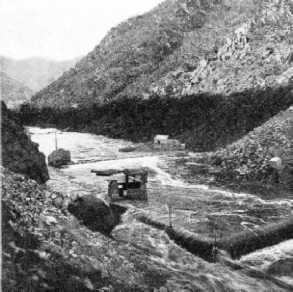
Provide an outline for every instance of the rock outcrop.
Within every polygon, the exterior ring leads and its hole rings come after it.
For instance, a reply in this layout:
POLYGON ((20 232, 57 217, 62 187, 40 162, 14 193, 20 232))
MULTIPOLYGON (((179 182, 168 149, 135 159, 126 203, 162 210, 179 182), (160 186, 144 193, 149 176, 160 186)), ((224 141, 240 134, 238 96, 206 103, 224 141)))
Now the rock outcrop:
POLYGON ((69 151, 70 150, 65 150, 61 148, 59 148, 51 153, 48 157, 48 164, 51 166, 59 168, 60 166, 68 164, 71 160, 71 155, 69 151))
POLYGON ((214 50, 207 53, 199 59, 194 68, 182 69, 179 75, 178 70, 174 72, 170 72, 162 78, 157 80, 151 85, 150 90, 151 94, 155 94, 163 97, 170 95, 174 97, 202 93, 218 93, 226 95, 232 92, 240 92, 244 90, 251 89, 259 90, 269 87, 287 86, 292 83, 292 67, 290 68, 292 60, 292 31, 290 31, 293 21, 293 14, 290 9, 290 5, 285 1, 263 1, 262 13, 258 16, 251 14, 251 18, 247 19, 243 24, 231 31, 222 41, 222 45, 214 45, 214 50))
POLYGON ((49 179, 49 175, 47 167, 45 160, 45 155, 38 150, 38 145, 30 140, 29 136, 25 133, 25 129, 19 124, 12 114, 7 108, 4 102, 2 102, 2 131, 1 135, 2 139, 2 165, 12 171, 18 173, 26 175, 30 178, 35 180, 39 183, 45 183, 49 179))

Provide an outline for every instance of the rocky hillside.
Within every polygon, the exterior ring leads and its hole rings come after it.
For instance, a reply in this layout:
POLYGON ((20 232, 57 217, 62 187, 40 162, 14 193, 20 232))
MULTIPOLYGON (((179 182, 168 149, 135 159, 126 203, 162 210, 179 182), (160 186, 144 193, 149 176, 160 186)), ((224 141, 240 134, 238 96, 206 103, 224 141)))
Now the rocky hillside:
POLYGON ((80 104, 86 105, 103 102, 120 97, 140 97, 146 99, 153 95, 178 97, 205 92, 225 94, 251 89, 257 90, 278 86, 286 86, 292 78, 292 43, 293 5, 291 0, 240 1, 232 0, 209 1, 205 0, 167 0, 145 15, 132 18, 112 29, 99 45, 73 68, 52 84, 34 96, 33 101, 38 106, 70 107, 80 104))
POLYGON ((28 133, 26 133, 24 128, 17 122, 10 111, 7 108, 3 101, 2 103, 1 110, 2 121, 1 126, 2 157, 1 155, 2 162, 1 165, 17 173, 20 173, 26 175, 30 178, 35 180, 40 183, 45 183, 49 178, 49 176, 44 154, 39 152, 37 144, 32 142, 30 138, 28 133))
POLYGON ((255 129, 238 141, 228 146, 213 153, 211 160, 214 166, 220 171, 221 177, 225 179, 229 178, 250 181, 260 181, 274 183, 280 183, 293 190, 293 109, 292 105, 289 109, 280 113, 261 126, 255 129), (274 157, 281 158, 281 167, 276 171, 268 161, 274 157))
POLYGON ((197 64, 197 68, 189 70, 179 67, 178 70, 170 72, 158 81, 153 83, 151 87, 151 92, 163 96, 171 95, 175 97, 199 93, 216 93, 228 95, 234 92, 242 92, 247 89, 260 90, 272 87, 288 86, 293 80, 293 56, 292 43, 293 35, 292 31, 293 19, 293 3, 289 1, 262 1, 262 4, 255 2, 253 6, 250 1, 242 1, 241 5, 247 5, 241 9, 248 9, 246 17, 239 21, 231 19, 232 25, 225 24, 229 31, 221 41, 217 37, 212 51, 207 52, 204 57, 197 64))
POLYGON ((0 68, 6 75, 15 80, 30 88, 34 92, 40 90, 49 84, 57 79, 66 71, 73 67, 80 58, 76 58, 71 60, 59 62, 42 58, 35 57, 22 60, 16 60, 0 56, 0 68))
POLYGON ((6 104, 8 108, 15 108, 19 107, 22 103, 29 101, 33 93, 31 89, 16 81, 9 77, 4 73, 0 71, 0 84, 1 98, 6 104))

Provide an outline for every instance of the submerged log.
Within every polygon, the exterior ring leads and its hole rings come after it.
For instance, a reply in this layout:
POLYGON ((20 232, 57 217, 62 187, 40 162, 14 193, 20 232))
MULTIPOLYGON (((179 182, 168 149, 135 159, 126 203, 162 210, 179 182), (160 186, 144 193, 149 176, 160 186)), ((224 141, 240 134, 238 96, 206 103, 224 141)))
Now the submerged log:
POLYGON ((188 231, 183 229, 177 230, 172 227, 156 221, 142 214, 135 217, 137 220, 161 230, 165 230, 170 239, 172 239, 175 243, 192 253, 208 261, 215 262, 217 254, 224 255, 228 258, 236 259, 244 255, 266 247, 275 245, 282 242, 293 238, 293 218, 288 219, 280 222, 263 226, 258 229, 251 231, 246 231, 230 236, 227 238, 215 243, 214 240, 205 240, 188 231))
POLYGON ((211 239, 210 241, 207 240, 203 240, 196 236, 192 233, 188 231, 181 229, 183 230, 177 230, 173 229, 170 225, 165 230, 170 239, 171 239, 177 244, 183 248, 187 250, 193 254, 198 256, 202 258, 207 261, 213 262, 214 260, 214 256, 213 251, 214 247, 214 243, 211 239))
POLYGON ((97 176, 110 176, 114 174, 116 174, 122 171, 120 170, 114 169, 111 169, 107 170, 91 170, 92 173, 96 173, 97 176))
POLYGON ((143 223, 151 226, 156 228, 160 230, 165 230, 168 226, 163 223, 161 223, 152 219, 147 216, 143 214, 140 214, 136 216, 136 220, 137 220, 143 223))
POLYGON ((224 241, 215 244, 215 241, 211 240, 203 240, 191 232, 182 229, 180 230, 176 230, 172 227, 154 220, 143 214, 139 214, 135 218, 141 222, 161 230, 165 230, 166 234, 177 244, 193 254, 198 256, 207 261, 212 262, 220 262, 231 268, 254 278, 266 279, 289 291, 293 291, 293 286, 264 272, 252 267, 246 265, 232 259, 233 258, 252 252, 258 249, 277 244, 285 240, 293 238, 293 218, 274 224, 269 224, 256 231, 243 232, 229 237, 224 241))
POLYGON ((266 225, 252 231, 245 231, 231 236, 225 239, 219 243, 219 248, 226 250, 230 254, 232 258, 240 258, 241 256, 269 246, 275 245, 283 241, 288 240, 293 238, 293 217, 290 219, 276 223, 266 225))
POLYGON ((119 149, 119 152, 132 152, 136 150, 136 147, 130 146, 131 147, 127 147, 119 149))

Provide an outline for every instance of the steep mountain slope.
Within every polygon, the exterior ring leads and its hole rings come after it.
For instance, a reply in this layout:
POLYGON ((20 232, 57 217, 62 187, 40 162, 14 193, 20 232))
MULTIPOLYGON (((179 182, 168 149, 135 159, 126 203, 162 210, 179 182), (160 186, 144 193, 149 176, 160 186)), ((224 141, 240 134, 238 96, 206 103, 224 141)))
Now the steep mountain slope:
MULTIPOLYGON (((227 95, 234 92, 241 92, 248 89, 261 90, 270 87, 288 86, 293 79, 293 56, 292 43, 293 35, 292 31, 293 19, 293 1, 264 1, 260 2, 242 1, 239 6, 247 5, 238 9, 249 9, 246 12, 246 18, 242 19, 240 11, 239 19, 229 12, 237 9, 232 7, 223 21, 228 33, 224 35, 224 39, 220 40, 216 37, 212 51, 205 54, 195 69, 187 70, 180 68, 176 71, 168 74, 163 78, 153 84, 151 88, 151 92, 161 96, 171 95, 175 97, 205 92, 212 93, 218 93, 227 95), (230 18, 231 24, 228 25, 226 17, 230 18), (232 24, 236 22, 236 26, 232 24)), ((213 35, 213 33, 205 29, 206 35, 213 35)))
POLYGON ((6 75, 30 88, 31 90, 35 92, 43 88, 55 80, 59 77, 66 71, 73 67, 80 58, 76 58, 71 60, 59 62, 35 57, 22 60, 16 60, 0 56, 0 68, 6 75))
POLYGON ((31 89, 16 81, 9 77, 4 73, 0 71, 0 85, 1 99, 6 103, 9 108, 17 108, 20 104, 28 101, 32 95, 33 93, 31 89))
POLYGON ((76 66, 46 88, 34 96, 33 101, 38 106, 68 107, 80 104, 87 105, 104 102, 117 97, 140 97, 146 99, 153 95, 177 97, 204 92, 225 94, 250 89, 259 89, 273 86, 286 85, 292 76, 292 44, 293 4, 291 0, 240 1, 232 0, 197 1, 193 0, 167 0, 148 13, 128 20, 113 28, 95 49, 79 62, 76 66))

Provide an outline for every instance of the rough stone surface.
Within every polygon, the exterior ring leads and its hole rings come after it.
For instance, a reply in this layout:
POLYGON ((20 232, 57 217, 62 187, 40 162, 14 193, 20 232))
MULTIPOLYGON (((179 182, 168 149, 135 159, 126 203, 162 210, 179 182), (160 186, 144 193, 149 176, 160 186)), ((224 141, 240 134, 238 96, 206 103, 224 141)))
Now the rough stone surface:
POLYGON ((116 208, 112 209, 101 199, 97 198, 93 195, 85 195, 78 198, 72 202, 68 206, 68 211, 78 219, 82 221, 88 228, 94 231, 98 231, 103 233, 110 234, 113 229, 120 221, 120 216, 125 210, 121 208, 120 209, 116 208))
POLYGON ((69 150, 65 150, 61 148, 52 152, 48 157, 48 164, 51 166, 55 167, 59 167, 66 164, 71 161, 71 156, 69 150))
POLYGON ((270 274, 284 276, 290 276, 292 275, 293 265, 293 259, 289 258, 287 259, 282 259, 272 264, 267 271, 270 274))
POLYGON ((47 167, 45 160, 45 155, 38 150, 38 145, 32 142, 28 136, 26 135, 25 130, 13 117, 11 113, 7 108, 3 101, 2 104, 2 131, 1 135, 2 139, 2 165, 12 171, 18 173, 26 175, 32 179, 36 180, 39 183, 45 183, 49 179, 49 175, 47 167))

